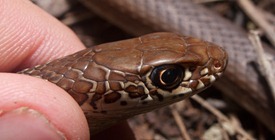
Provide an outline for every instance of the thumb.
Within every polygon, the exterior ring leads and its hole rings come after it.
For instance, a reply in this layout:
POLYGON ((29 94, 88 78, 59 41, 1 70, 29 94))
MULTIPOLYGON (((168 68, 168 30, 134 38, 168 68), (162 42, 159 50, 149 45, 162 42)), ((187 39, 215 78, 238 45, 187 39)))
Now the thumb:
POLYGON ((89 131, 86 119, 80 107, 73 99, 70 95, 55 85, 37 78, 16 74, 0 73, 0 139, 89 139, 89 131))

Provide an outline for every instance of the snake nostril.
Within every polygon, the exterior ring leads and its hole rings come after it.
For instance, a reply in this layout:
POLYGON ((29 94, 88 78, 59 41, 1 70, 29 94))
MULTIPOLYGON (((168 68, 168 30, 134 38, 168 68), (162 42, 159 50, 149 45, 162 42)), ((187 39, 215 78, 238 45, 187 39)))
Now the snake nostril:
POLYGON ((216 69, 217 70, 221 68, 222 66, 221 62, 218 60, 214 60, 213 65, 215 70, 216 69))

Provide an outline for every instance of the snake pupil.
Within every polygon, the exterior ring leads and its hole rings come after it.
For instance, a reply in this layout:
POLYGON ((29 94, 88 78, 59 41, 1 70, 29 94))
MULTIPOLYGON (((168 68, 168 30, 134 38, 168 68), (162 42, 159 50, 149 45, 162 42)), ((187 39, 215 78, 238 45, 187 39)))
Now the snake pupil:
POLYGON ((170 85, 174 83, 178 78, 178 75, 182 74, 181 73, 179 69, 171 68, 166 70, 165 70, 163 74, 161 75, 161 79, 166 85, 170 85))
POLYGON ((170 90, 175 88, 181 83, 184 76, 183 69, 183 68, 177 65, 161 65, 163 66, 159 66, 155 68, 154 69, 150 77, 154 85, 162 89, 170 90))

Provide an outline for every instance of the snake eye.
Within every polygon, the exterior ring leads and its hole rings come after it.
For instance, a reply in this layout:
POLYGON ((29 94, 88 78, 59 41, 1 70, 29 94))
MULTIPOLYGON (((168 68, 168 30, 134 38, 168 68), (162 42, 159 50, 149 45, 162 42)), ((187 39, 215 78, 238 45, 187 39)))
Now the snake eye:
POLYGON ((150 76, 150 78, 153 84, 158 87, 162 89, 170 90, 176 88, 182 81, 184 76, 184 72, 183 68, 177 65, 161 65, 163 66, 159 66, 155 68, 154 68, 150 76))

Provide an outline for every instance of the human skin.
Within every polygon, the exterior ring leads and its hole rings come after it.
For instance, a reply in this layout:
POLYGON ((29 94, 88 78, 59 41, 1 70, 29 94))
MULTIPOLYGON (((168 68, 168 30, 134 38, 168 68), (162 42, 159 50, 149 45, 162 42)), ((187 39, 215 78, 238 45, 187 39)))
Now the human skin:
POLYGON ((13 73, 24 68, 31 67, 75 52, 85 48, 73 32, 61 23, 27 0, 0 0, 0 90, 0 139, 91 139, 105 139, 118 137, 121 139, 134 139, 133 133, 126 122, 117 125, 95 136, 90 137, 87 121, 81 109, 71 96, 63 90, 55 85, 41 79, 13 73))

